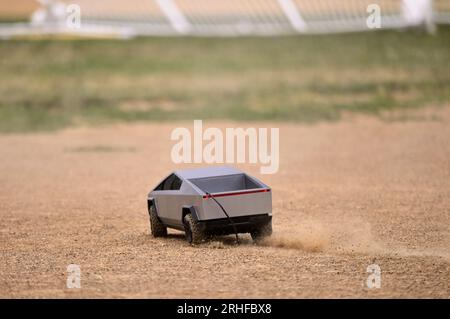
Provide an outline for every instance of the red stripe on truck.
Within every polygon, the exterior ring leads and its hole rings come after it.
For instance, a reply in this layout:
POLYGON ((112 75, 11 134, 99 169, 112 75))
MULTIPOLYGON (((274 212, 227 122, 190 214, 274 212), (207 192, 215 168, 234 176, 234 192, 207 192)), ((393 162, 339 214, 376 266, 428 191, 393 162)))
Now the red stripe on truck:
POLYGON ((270 189, 259 189, 261 190, 244 191, 240 192, 226 193, 217 194, 209 195, 203 195, 204 200, 205 199, 213 197, 220 197, 231 196, 240 195, 257 193, 266 192, 270 192, 270 189))

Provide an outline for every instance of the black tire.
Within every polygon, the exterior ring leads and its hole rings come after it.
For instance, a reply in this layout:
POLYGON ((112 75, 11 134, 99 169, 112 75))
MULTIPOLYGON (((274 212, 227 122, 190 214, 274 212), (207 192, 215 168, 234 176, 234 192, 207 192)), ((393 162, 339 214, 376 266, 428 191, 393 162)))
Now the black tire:
POLYGON ((162 224, 157 215, 156 209, 154 205, 151 205, 149 210, 150 222, 151 234, 152 232, 153 237, 163 237, 167 236, 167 228, 162 224))
POLYGON ((193 218, 191 214, 187 214, 184 218, 185 232, 185 236, 188 243, 193 244, 198 244, 202 242, 204 240, 205 234, 201 231, 199 226, 196 220, 193 218))
POLYGON ((255 241, 259 241, 272 235, 272 223, 271 221, 257 228, 250 233, 253 240, 255 241))

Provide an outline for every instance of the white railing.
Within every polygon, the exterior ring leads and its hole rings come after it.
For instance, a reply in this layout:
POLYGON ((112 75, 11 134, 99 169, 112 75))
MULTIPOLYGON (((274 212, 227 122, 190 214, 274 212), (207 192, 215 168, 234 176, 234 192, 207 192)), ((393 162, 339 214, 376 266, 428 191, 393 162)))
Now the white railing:
POLYGON ((114 36, 123 37, 161 35, 228 36, 251 35, 270 35, 304 33, 322 33, 368 31, 379 28, 388 29, 424 26, 432 31, 435 23, 450 23, 450 0, 233 0, 52 0, 40 0, 41 8, 34 12, 29 23, 0 24, 0 37, 5 38, 24 35, 45 34, 70 34, 86 36, 114 36), (368 21, 375 18, 378 11, 380 15, 379 24, 372 25, 368 21), (75 14, 79 14, 78 23, 74 23, 75 14))

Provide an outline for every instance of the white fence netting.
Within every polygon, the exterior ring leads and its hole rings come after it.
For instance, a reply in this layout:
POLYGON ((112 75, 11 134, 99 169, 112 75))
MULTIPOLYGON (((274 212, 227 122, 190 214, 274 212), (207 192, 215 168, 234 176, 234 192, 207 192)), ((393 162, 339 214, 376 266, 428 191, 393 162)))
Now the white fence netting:
POLYGON ((161 35, 233 36, 246 35, 270 35, 304 33, 321 33, 367 31, 380 28, 389 29, 424 26, 432 30, 434 23, 450 23, 450 0, 232 0, 59 0, 40 0, 40 8, 34 11, 30 18, 30 22, 18 23, 0 23, 0 37, 9 37, 38 34, 71 34, 91 36, 112 35, 122 37, 161 35))
POLYGON ((434 0, 433 4, 434 18, 435 23, 442 24, 450 24, 450 0, 434 0))

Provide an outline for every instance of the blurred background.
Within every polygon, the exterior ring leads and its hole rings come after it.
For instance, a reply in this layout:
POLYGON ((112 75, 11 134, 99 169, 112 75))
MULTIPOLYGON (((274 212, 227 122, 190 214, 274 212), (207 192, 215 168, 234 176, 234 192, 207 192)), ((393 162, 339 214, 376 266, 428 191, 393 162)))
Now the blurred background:
POLYGON ((340 119, 345 113, 366 113, 390 119, 390 110, 399 111, 428 106, 446 106, 450 98, 450 1, 432 0, 247 0, 243 1, 193 0, 75 0, 71 1, 35 0, 0 0, 0 132, 50 130, 75 125, 130 121, 167 121, 199 118, 206 119, 259 120, 305 122, 340 119))

